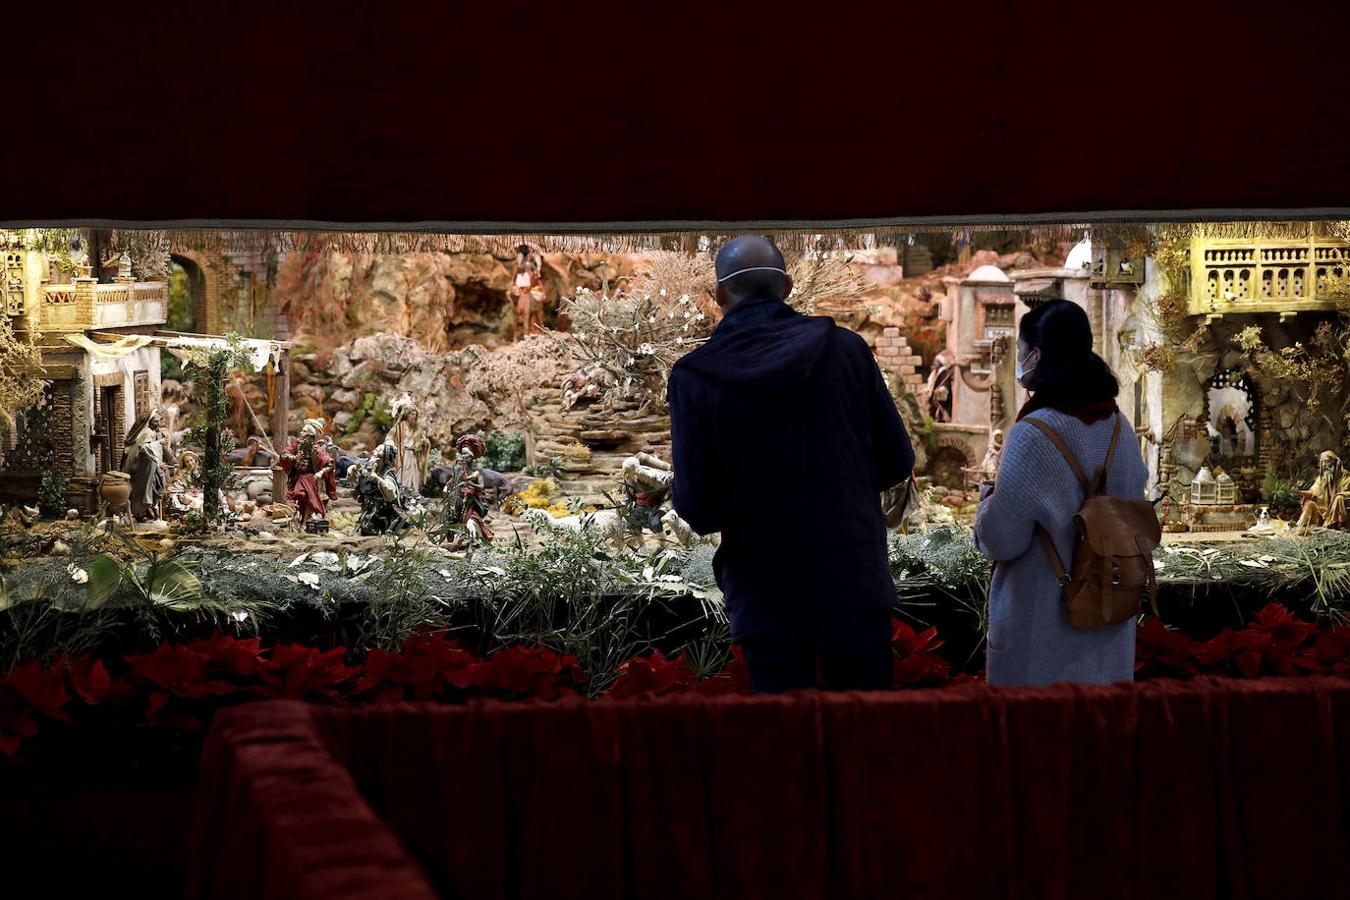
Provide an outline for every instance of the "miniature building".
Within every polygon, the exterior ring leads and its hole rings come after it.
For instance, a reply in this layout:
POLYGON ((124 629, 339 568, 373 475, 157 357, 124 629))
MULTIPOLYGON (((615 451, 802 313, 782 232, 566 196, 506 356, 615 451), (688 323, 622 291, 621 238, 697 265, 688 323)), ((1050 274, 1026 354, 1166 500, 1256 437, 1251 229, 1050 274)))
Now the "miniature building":
POLYGON ((1344 278, 1350 267, 1350 245, 1320 235, 1311 227, 1306 237, 1290 239, 1276 238, 1225 239, 1197 236, 1192 239, 1190 253, 1192 289, 1189 294, 1188 312, 1205 318, 1206 323, 1229 314, 1277 313, 1283 320, 1301 312, 1326 312, 1336 310, 1336 301, 1327 291, 1329 279, 1344 278))
MULTIPOLYGON (((1094 351, 1106 361, 1118 377, 1121 389, 1117 402, 1122 412, 1134 427, 1141 451, 1153 474, 1158 470, 1157 437, 1160 430, 1161 375, 1140 370, 1135 354, 1142 340, 1140 319, 1136 309, 1139 291, 1135 283, 1142 283, 1148 270, 1147 261, 1139 261, 1137 277, 1134 264, 1129 265, 1131 272, 1108 284, 1094 269, 1103 258, 1103 252, 1086 239, 1071 249, 1064 266, 1013 271, 1014 291, 1027 311, 1053 299, 1064 299, 1079 305, 1087 314, 1094 334, 1094 351)), ((1018 407, 1028 398, 1026 392, 1017 386, 1016 393, 1018 407)), ((1113 264, 1119 267, 1118 254, 1113 264)))
POLYGON ((1168 448, 1187 446, 1188 464, 1178 461, 1172 452, 1162 481, 1175 495, 1189 498, 1192 529, 1219 530, 1249 523, 1260 501, 1263 482, 1272 471, 1293 472, 1309 467, 1322 450, 1342 451, 1344 426, 1332 418, 1316 419, 1326 427, 1309 427, 1305 401, 1286 383, 1262 371, 1237 345, 1237 336, 1247 328, 1259 329, 1262 340, 1275 349, 1314 343, 1318 326, 1331 320, 1338 304, 1329 284, 1350 272, 1350 245, 1310 225, 1302 235, 1291 229, 1271 229, 1270 233, 1229 237, 1201 231, 1190 239, 1188 283, 1171 287, 1185 291, 1186 311, 1205 339, 1187 361, 1162 374, 1162 419, 1167 423, 1195 421, 1190 427, 1159 429, 1168 448), (1193 479, 1198 481, 1197 456, 1209 466, 1225 470, 1230 503, 1198 504, 1193 479), (1233 508, 1220 521, 1213 506, 1233 508))
POLYGON ((929 462, 929 471, 936 483, 953 488, 968 484, 975 477, 980 462, 984 459, 993 430, 1009 428, 1016 411, 1015 356, 1015 330, 1025 307, 1013 292, 1013 280, 995 265, 985 265, 976 269, 963 279, 945 279, 948 290, 942 302, 942 317, 948 321, 947 342, 940 361, 934 360, 935 372, 929 388, 940 383, 947 393, 943 415, 934 424, 937 446, 929 462))
MULTIPOLYGON (((158 281, 138 282, 130 275, 130 260, 125 258, 113 283, 101 283, 90 275, 88 266, 78 267, 70 283, 51 283, 51 266, 43 253, 31 250, 7 250, 5 307, 18 333, 38 337, 45 385, 43 403, 21 414, 15 431, 5 436, 6 450, 0 474, 0 499, 33 502, 44 472, 53 472, 64 482, 68 505, 88 512, 97 507, 99 477, 120 467, 127 430, 160 401, 161 348, 216 339, 160 331, 167 318, 167 284, 158 281)), ((283 344, 274 357, 282 399, 287 395, 283 344)), ((275 433, 284 440, 284 426, 275 433)), ((278 405, 284 417, 284 401, 278 405)))
POLYGON ((40 251, 9 249, 5 254, 8 279, 7 312, 15 316, 15 332, 39 332, 45 390, 44 404, 23 414, 17 432, 9 435, 5 466, 0 472, 0 497, 32 502, 43 472, 50 469, 67 480, 67 501, 87 510, 95 505, 97 477, 120 463, 125 435, 137 416, 146 413, 159 396, 160 351, 148 336, 166 320, 167 288, 163 282, 136 282, 124 266, 112 284, 100 283, 82 266, 69 283, 51 283, 49 263, 40 251), (102 352, 100 345, 106 341, 118 349, 102 352))

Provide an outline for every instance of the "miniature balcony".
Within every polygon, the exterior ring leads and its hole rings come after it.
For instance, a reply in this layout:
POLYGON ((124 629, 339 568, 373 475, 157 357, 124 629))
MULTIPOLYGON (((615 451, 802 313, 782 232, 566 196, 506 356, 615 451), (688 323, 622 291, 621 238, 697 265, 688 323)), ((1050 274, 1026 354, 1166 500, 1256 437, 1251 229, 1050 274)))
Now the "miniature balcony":
POLYGON ((49 331, 84 331, 96 329, 162 325, 167 319, 167 292, 165 283, 122 280, 111 284, 99 284, 90 279, 78 279, 72 284, 43 285, 42 329, 49 331))
POLYGON ((1338 299, 1350 286, 1350 244, 1320 234, 1305 238, 1283 239, 1233 239, 1193 238, 1190 251, 1191 281, 1188 308, 1189 314, 1205 316, 1207 322, 1228 314, 1275 313, 1284 318, 1306 311, 1335 311, 1338 299))

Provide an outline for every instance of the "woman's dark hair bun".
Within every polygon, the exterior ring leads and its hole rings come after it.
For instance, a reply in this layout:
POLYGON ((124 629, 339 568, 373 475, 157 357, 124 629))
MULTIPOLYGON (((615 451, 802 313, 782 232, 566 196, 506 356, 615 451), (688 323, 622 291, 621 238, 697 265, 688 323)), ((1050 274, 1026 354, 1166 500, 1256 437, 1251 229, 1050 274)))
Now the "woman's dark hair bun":
POLYGON ((1043 304, 1024 315, 1019 326, 1019 340, 1041 353, 1028 386, 1037 396, 1038 405, 1077 405, 1104 402, 1114 399, 1119 394, 1119 384, 1106 362, 1094 352, 1092 328, 1087 313, 1077 304, 1060 298, 1043 304))

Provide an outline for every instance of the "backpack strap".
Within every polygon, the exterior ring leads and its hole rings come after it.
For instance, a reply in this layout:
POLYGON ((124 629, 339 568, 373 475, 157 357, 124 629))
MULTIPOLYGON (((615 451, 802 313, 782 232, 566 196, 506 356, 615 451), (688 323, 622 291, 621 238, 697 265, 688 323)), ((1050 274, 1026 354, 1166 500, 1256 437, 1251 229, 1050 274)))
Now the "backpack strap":
POLYGON ((1106 480, 1119 440, 1121 429, 1121 416, 1118 412, 1115 416, 1115 423, 1112 437, 1103 466, 1094 475, 1093 489, 1089 495, 1094 495, 1104 492, 1106 480))
POLYGON ((1036 527, 1039 536, 1045 549, 1058 583, 1062 587, 1070 583, 1072 579, 1070 574, 1066 570, 1062 560, 1048 531, 1038 523, 1036 527))
MULTIPOLYGON (((1091 483, 1074 455, 1062 438, 1045 422, 1035 418, 1028 418, 1024 420, 1035 426, 1051 440, 1070 467, 1085 493, 1085 499, 1093 496, 1101 491, 1119 439, 1121 418, 1118 412, 1115 417, 1115 426, 1104 466, 1096 472, 1091 483)), ((1038 523, 1037 530, 1059 584, 1063 587, 1072 581, 1048 531, 1038 523)))

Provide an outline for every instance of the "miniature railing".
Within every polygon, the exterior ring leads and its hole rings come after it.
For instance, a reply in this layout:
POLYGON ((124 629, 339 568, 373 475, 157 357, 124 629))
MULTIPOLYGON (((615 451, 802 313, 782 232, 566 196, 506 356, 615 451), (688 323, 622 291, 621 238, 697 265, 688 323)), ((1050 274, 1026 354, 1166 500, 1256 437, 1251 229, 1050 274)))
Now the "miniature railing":
POLYGON ((1299 312, 1334 309, 1341 294, 1350 288, 1350 243, 1315 234, 1306 238, 1284 239, 1233 239, 1193 238, 1190 251, 1191 277, 1188 311, 1193 315, 1203 315, 1209 320, 1228 314, 1277 313, 1283 318, 1299 312))
POLYGON ((78 279, 74 284, 48 284, 43 286, 43 327, 59 331, 161 324, 167 319, 167 286, 160 282, 132 282, 128 280, 109 284, 100 284, 91 279, 78 279))

